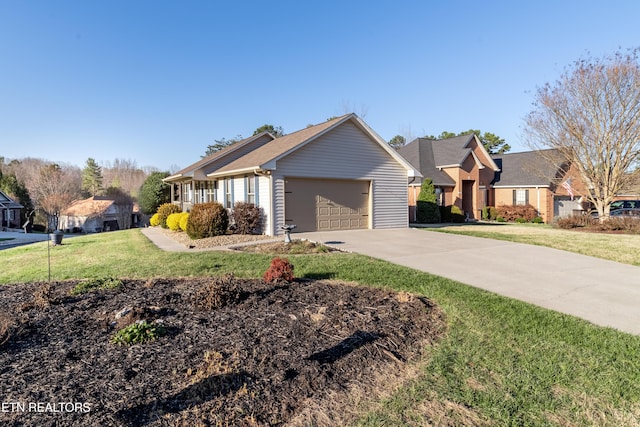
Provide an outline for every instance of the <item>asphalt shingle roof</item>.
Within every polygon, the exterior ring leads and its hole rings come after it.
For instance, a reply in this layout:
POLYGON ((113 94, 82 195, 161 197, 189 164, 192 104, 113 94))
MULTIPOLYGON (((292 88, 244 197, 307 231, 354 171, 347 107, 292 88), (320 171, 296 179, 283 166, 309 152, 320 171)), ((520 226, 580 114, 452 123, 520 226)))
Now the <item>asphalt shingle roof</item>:
POLYGON ((410 143, 399 148, 398 153, 402 156, 425 177, 432 179, 434 185, 439 186, 455 186, 455 181, 445 173, 436 167, 433 149, 433 140, 422 138, 418 138, 410 143))
POLYGON ((563 160, 560 152, 554 149, 544 150, 502 154, 492 156, 501 171, 496 173, 495 178, 492 184, 497 187, 502 186, 547 186, 554 183, 554 181, 562 170, 563 160))

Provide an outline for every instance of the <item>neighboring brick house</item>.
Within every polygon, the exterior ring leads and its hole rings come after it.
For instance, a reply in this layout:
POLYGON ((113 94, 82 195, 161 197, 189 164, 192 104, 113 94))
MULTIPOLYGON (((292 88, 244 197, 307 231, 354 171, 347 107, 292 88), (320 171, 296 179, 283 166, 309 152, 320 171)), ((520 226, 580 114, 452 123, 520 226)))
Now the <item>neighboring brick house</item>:
POLYGON ((328 231, 335 230, 407 227, 407 180, 419 175, 411 165, 399 155, 362 120, 356 114, 349 114, 277 138, 266 132, 244 139, 199 161, 164 179, 171 187, 172 201, 187 212, 193 204, 216 200, 229 210, 239 201, 253 203, 261 209, 263 219, 262 232, 268 235, 283 234, 283 225, 296 225, 296 231, 328 231))
MULTIPOLYGON (((435 140, 424 138, 419 138, 398 149, 399 153, 421 173, 423 177, 431 178, 435 186, 439 204, 443 206, 454 205, 458 206, 469 219, 480 219, 482 207, 493 204, 490 185, 499 168, 474 133, 441 140, 435 140)), ((414 221, 416 201, 423 179, 416 179, 409 182, 409 211, 410 221, 414 221)))
POLYGON ((1 229, 7 228, 12 229, 17 229, 21 227, 21 220, 20 216, 21 210, 23 206, 12 199, 4 192, 0 191, 0 209, 1 229))
POLYGON ((559 151, 552 149, 545 150, 502 154, 493 156, 495 162, 501 170, 496 175, 491 185, 494 196, 495 206, 528 204, 533 206, 545 222, 549 222, 556 217, 562 217, 584 212, 588 207, 588 203, 583 196, 585 188, 577 170, 564 160, 559 151))
MULTIPOLYGON (((404 157, 426 178, 432 178, 440 206, 456 205, 463 211, 468 219, 480 219, 482 208, 488 206, 531 204, 546 223, 555 217, 569 215, 589 209, 583 196, 585 189, 576 169, 563 161, 557 150, 546 150, 496 155, 489 155, 479 139, 472 134, 439 140, 419 138, 398 149, 398 153, 404 157)), ((409 221, 415 221, 415 211, 416 201, 423 179, 409 180, 409 221)))

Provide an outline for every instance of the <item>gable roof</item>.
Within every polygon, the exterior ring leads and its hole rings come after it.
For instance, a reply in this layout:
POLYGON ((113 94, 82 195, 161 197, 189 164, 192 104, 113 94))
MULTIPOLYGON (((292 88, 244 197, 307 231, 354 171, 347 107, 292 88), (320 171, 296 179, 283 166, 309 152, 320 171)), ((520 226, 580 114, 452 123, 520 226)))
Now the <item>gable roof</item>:
MULTIPOLYGON (((351 113, 292 133, 278 138, 273 138, 269 141, 226 163, 221 161, 226 157, 230 157, 231 151, 225 149, 215 153, 209 164, 220 159, 222 166, 212 169, 206 177, 217 177, 250 172, 257 170, 271 170, 276 168, 277 161, 310 143, 326 133, 348 121, 353 123, 407 170, 407 176, 421 176, 404 158, 397 153, 379 136, 355 114, 351 113)), ((180 176, 178 172, 171 177, 165 178, 166 182, 180 176)), ((192 170, 200 161, 182 171, 192 170)), ((245 140, 233 145, 241 144, 246 145, 250 143, 245 140)))
POLYGON ((193 176, 196 170, 204 168, 252 143, 253 143, 264 137, 270 138, 272 140, 276 138, 268 132, 263 132, 241 140, 230 145, 190 165, 163 179, 163 181, 170 181, 184 177, 193 176))
POLYGON ((551 149, 547 150, 542 150, 514 153, 509 153, 492 156, 499 166, 501 171, 495 175, 494 181, 491 183, 495 187, 508 187, 519 186, 523 187, 542 186, 551 186, 561 175, 566 168, 566 164, 559 150, 551 149))
POLYGON ((97 197, 90 197, 90 198, 73 202, 69 207, 62 211, 62 214, 68 216, 83 216, 90 217, 99 216, 105 213, 113 204, 114 200, 97 197))
POLYGON ((413 166, 418 168, 423 176, 431 178, 434 184, 438 186, 455 186, 455 181, 448 175, 442 171, 443 168, 452 167, 461 167, 465 160, 471 155, 474 160, 481 168, 485 167, 473 150, 471 143, 475 141, 477 145, 483 154, 488 164, 494 171, 498 171, 499 167, 495 163, 475 134, 467 134, 450 138, 439 140, 435 140, 424 138, 419 138, 398 149, 398 152, 410 162, 413 166))
POLYGON ((10 198, 7 194, 0 190, 0 209, 22 209, 23 207, 22 205, 16 202, 10 198))
POLYGON ((423 138, 419 138, 398 149, 398 153, 402 155, 406 160, 419 170, 424 177, 428 177, 432 179, 434 185, 439 186, 455 186, 455 181, 448 175, 436 167, 435 158, 433 151, 433 140, 423 138))

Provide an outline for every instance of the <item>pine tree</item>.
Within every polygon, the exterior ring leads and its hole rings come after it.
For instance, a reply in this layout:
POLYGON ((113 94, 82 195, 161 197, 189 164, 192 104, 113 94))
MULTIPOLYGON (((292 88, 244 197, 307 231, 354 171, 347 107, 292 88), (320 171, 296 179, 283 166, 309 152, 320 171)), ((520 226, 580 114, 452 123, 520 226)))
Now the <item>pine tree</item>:
POLYGON ((82 188, 85 193, 90 196, 96 196, 102 189, 102 182, 103 180, 101 167, 99 166, 93 158, 88 158, 85 165, 84 169, 82 171, 82 188))

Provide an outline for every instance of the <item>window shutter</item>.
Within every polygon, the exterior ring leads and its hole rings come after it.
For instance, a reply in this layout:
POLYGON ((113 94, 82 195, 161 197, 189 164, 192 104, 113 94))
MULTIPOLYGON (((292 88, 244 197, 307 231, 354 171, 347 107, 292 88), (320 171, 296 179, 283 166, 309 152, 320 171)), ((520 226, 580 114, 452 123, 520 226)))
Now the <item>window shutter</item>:
POLYGON ((529 203, 529 191, 527 188, 525 191, 525 205, 528 205, 529 203))
POLYGON ((514 207, 517 203, 517 190, 513 189, 515 190, 512 190, 512 199, 513 197, 512 205, 514 205, 514 207))

